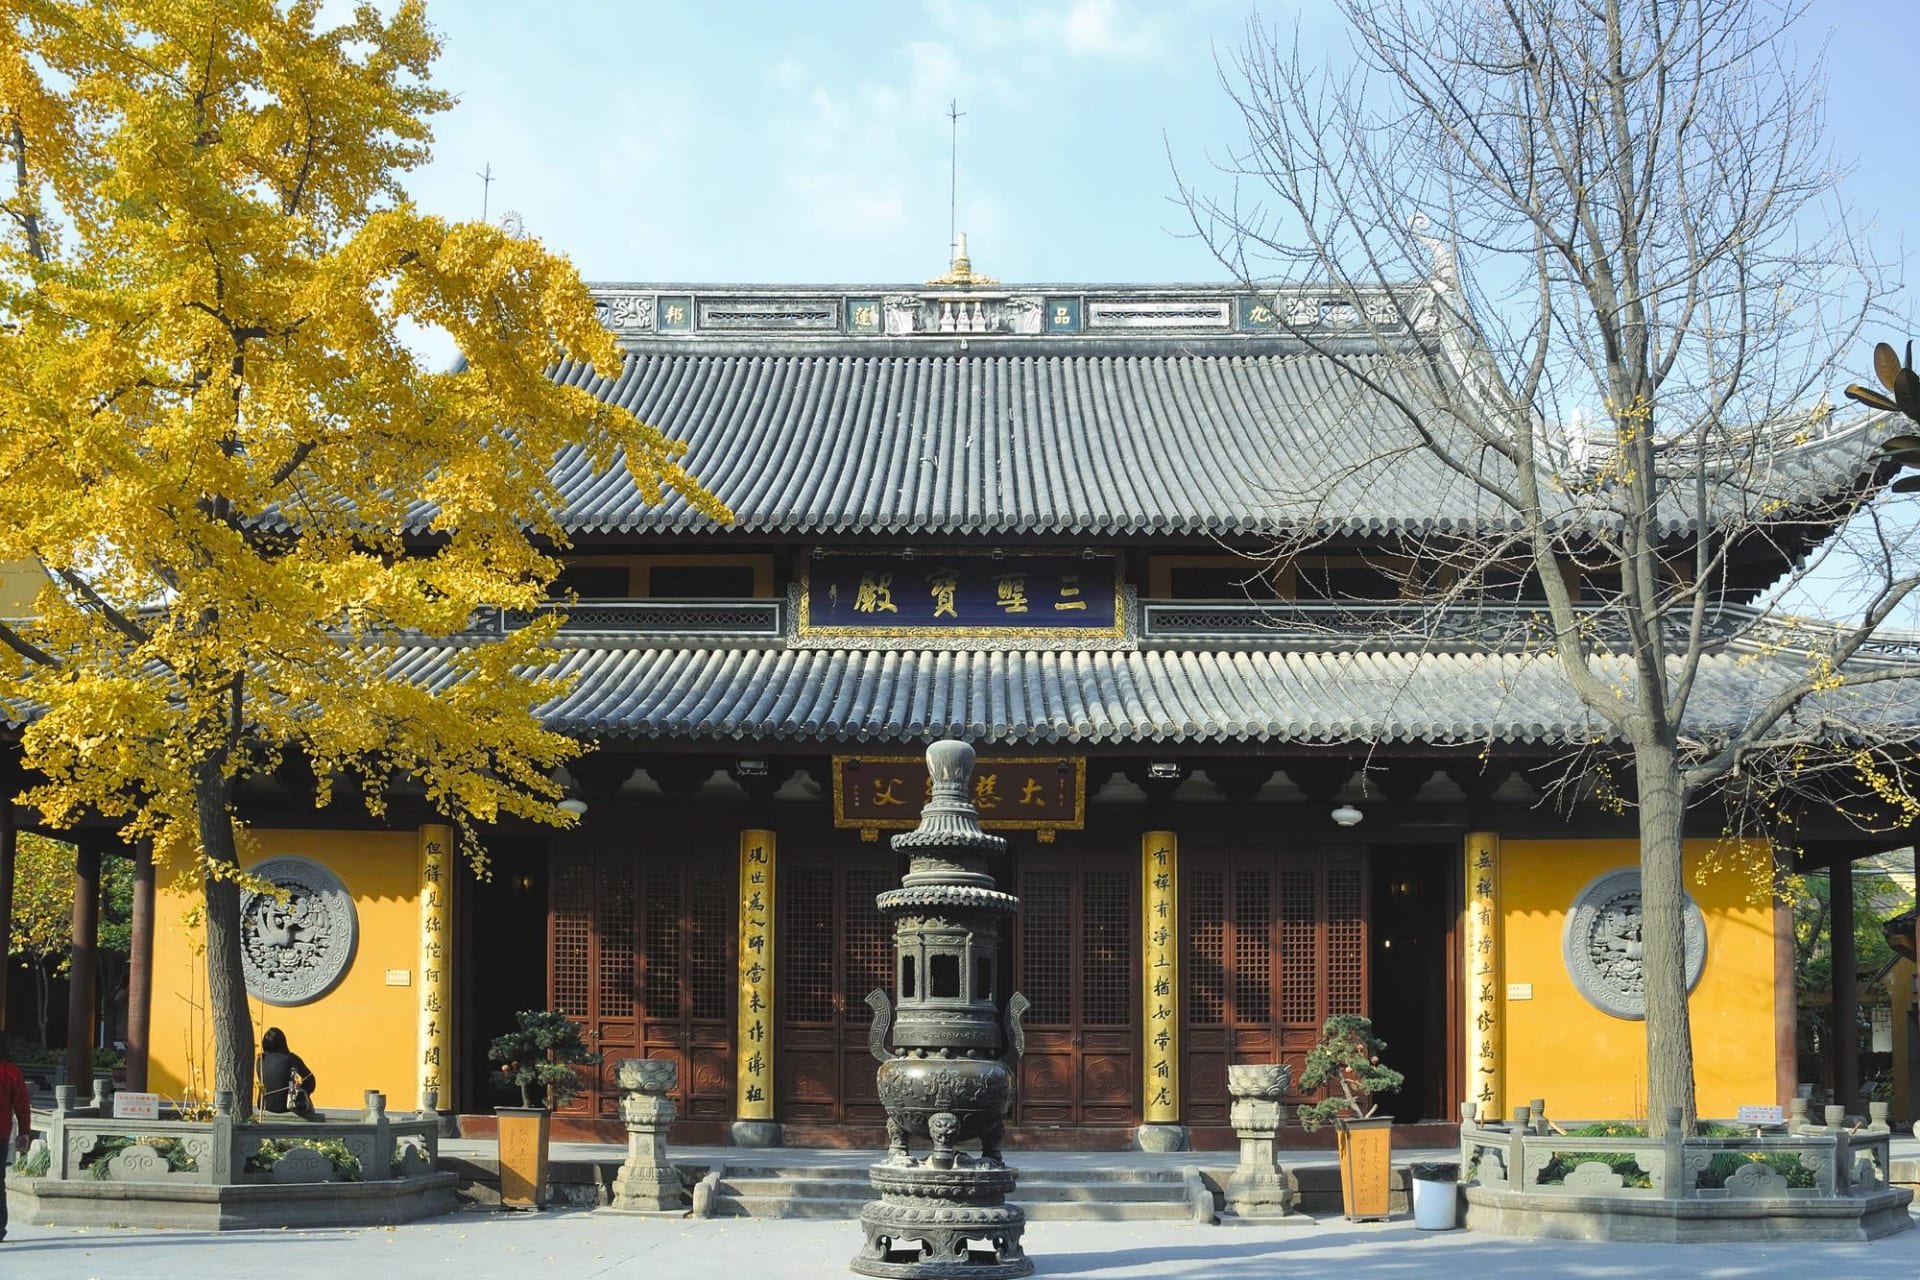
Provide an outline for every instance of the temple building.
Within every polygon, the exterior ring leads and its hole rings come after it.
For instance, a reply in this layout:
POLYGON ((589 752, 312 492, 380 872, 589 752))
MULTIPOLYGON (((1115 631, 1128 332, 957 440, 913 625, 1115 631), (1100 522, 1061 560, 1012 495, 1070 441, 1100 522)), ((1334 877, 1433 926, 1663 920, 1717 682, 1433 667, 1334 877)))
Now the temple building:
MULTIPOLYGON (((679 1060, 678 1140, 876 1145, 883 1118, 867 1043, 870 990, 896 990, 891 927, 874 903, 903 870, 885 837, 913 825, 926 792, 925 744, 956 736, 978 749, 973 802, 1011 848, 1000 882, 1024 904, 985 970, 1031 1001, 1009 1135, 1013 1145, 1227 1144, 1227 1064, 1299 1060, 1330 1013, 1368 1014, 1409 1082, 1387 1105, 1402 1121, 1446 1123, 1468 1100, 1493 1113, 1545 1096, 1556 1117, 1635 1115, 1645 1096, 1633 814, 1587 789, 1554 792, 1570 754, 1600 731, 1528 631, 1538 584, 1516 568, 1441 618, 1426 607, 1424 549, 1489 520, 1485 502, 1430 457, 1401 449, 1378 395, 1402 391, 1395 346, 1430 340, 1306 291, 1261 297, 1227 286, 999 286, 968 273, 913 287, 597 286, 596 299, 628 355, 617 378, 557 369, 687 443, 687 468, 736 514, 726 527, 567 456, 555 464, 572 538, 562 586, 577 594, 556 661, 576 682, 543 716, 595 746, 569 770, 573 829, 501 828, 485 881, 458 866, 424 801, 399 795, 382 826, 342 802, 317 814, 293 771, 247 784, 240 801, 266 872, 292 895, 248 904, 249 972, 265 1011, 320 1077, 319 1103, 347 1105, 372 1087, 407 1105, 428 1089, 476 1131, 497 1099, 484 1050, 519 1009, 556 1007, 584 1021, 607 1065, 563 1115, 560 1133, 619 1133, 613 1063, 631 1055, 679 1060), (1372 389, 1275 323, 1283 305, 1290 321, 1378 366, 1372 389), (1272 531, 1309 494, 1319 548, 1276 559, 1272 531)), ((1726 839, 1722 814, 1692 815, 1689 956, 1701 1114, 1785 1101, 1795 1085, 1791 919, 1754 884, 1771 851, 1726 839)), ((1732 550, 1724 606, 1735 617, 1863 495, 1877 477, 1872 438, 1855 425, 1787 444, 1766 482, 1783 531, 1732 550)), ((181 868, 161 866, 153 970, 151 1087, 179 1095, 205 1070, 204 978, 181 868)), ((1763 648, 1733 637, 1704 658, 1694 715, 1740 715, 1763 648)), ((1800 829, 1806 865, 1835 865, 1911 842, 1810 813, 1800 829)), ((447 648, 421 644, 405 655, 430 679, 447 648)), ((468 644, 526 621, 503 615, 476 619, 468 644)), ((1569 564, 1568 583, 1596 598, 1609 586, 1569 564)))

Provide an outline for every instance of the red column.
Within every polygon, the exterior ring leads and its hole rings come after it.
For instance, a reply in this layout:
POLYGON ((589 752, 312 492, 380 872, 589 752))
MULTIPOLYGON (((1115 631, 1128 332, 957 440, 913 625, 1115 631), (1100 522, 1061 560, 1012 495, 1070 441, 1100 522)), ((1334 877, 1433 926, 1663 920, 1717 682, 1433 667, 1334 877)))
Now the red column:
POLYGON ((133 851, 126 1047, 126 1088, 133 1092, 146 1092, 148 1081, 154 925, 154 866, 151 840, 142 839, 133 851))
POLYGON ((77 840, 72 921, 72 939, 65 1067, 65 1082, 73 1088, 76 1104, 91 1097, 99 891, 101 866, 101 837, 92 833, 81 833, 77 840))

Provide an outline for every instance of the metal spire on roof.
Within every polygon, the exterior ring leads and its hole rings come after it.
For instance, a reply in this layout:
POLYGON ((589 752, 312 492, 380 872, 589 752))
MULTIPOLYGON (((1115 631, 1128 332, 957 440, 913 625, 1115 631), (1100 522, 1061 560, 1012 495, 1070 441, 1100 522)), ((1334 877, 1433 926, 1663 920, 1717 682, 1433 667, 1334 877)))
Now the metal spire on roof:
POLYGON ((949 251, 951 259, 964 257, 964 241, 958 237, 957 229, 957 120, 966 113, 958 112, 956 98, 950 100, 950 108, 947 114, 950 121, 950 218, 949 251))

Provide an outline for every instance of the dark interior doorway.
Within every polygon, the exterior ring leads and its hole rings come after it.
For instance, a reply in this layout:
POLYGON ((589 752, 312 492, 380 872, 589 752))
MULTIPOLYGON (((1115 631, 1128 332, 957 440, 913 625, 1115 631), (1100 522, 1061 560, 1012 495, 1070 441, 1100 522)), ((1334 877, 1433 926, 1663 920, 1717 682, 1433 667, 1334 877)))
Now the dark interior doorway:
POLYGON ((454 1107, 464 1113, 489 1113, 497 1105, 520 1106, 519 1090, 500 1082, 486 1056, 487 1046, 498 1035, 510 1029, 517 1011, 547 1008, 548 859, 545 839, 501 839, 490 842, 491 877, 483 882, 460 867, 463 909, 456 948, 462 953, 455 988, 460 1007, 455 1050, 461 1067, 454 1084, 454 1107))
POLYGON ((1449 1010, 1448 955, 1452 933, 1459 848, 1452 845, 1381 845, 1371 848, 1371 901, 1373 913, 1370 1007, 1376 1032, 1387 1044, 1386 1063, 1407 1076, 1403 1091, 1382 1101, 1381 1107, 1402 1122, 1448 1118, 1451 1109, 1448 1097, 1449 1010))

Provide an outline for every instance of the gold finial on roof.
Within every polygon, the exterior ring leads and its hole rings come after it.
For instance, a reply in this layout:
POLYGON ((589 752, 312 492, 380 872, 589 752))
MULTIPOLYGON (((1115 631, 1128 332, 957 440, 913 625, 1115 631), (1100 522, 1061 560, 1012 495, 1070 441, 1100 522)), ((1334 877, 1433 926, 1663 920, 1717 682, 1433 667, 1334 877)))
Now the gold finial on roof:
POLYGON ((967 252, 966 233, 957 233, 953 257, 949 272, 942 276, 927 280, 929 286, 957 285, 962 286, 989 285, 1000 283, 994 278, 974 273, 967 252))

